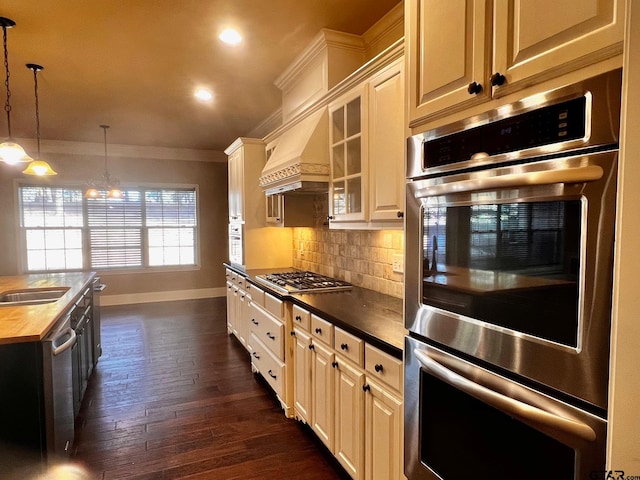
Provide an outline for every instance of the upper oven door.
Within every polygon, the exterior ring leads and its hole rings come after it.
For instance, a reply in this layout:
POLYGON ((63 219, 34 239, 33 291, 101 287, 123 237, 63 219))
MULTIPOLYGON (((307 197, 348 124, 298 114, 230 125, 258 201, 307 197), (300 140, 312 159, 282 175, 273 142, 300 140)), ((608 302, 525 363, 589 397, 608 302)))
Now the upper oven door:
POLYGON ((603 152, 409 182, 407 194, 406 275, 406 327, 413 332, 599 406, 606 409, 615 207, 617 151, 603 152), (556 374, 558 365, 563 365, 563 375, 556 374))

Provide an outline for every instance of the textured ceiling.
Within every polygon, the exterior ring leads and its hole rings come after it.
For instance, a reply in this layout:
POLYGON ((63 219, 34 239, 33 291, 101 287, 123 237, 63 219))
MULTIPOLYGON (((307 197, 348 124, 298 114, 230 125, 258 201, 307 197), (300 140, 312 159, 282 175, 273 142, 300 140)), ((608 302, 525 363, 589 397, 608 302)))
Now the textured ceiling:
MULTIPOLYGON (((38 75, 41 133, 42 140, 102 142, 102 132, 98 124, 110 124, 109 143, 223 150, 238 136, 245 135, 280 106, 281 93, 272 83, 306 46, 322 27, 361 35, 395 5, 399 0, 13 0, 1 0, 0 15, 15 20, 17 26, 7 31, 10 70, 12 135, 17 138, 33 138, 35 134, 35 106, 32 71, 24 67, 27 62, 45 66, 38 75), (235 48, 224 45, 217 39, 218 31, 231 24, 243 33, 245 41, 235 48), (216 96, 210 105, 204 105, 193 98, 193 89, 200 85, 210 87, 216 96)), ((6 120, 0 117, 0 139, 6 136, 6 120)), ((4 104, 5 91, 2 87, 1 97, 4 104)))

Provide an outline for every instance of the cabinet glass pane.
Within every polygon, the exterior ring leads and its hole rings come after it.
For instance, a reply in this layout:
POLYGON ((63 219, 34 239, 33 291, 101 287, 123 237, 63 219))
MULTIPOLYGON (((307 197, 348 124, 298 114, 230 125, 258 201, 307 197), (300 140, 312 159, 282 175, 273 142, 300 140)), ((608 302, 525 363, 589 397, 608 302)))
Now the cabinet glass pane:
POLYGON ((356 174, 361 172, 361 137, 357 137, 357 138, 349 140, 347 143, 347 175, 351 175, 356 174))
POLYGON ((362 212, 361 195, 361 177, 350 179, 347 182, 347 187, 348 213, 362 212))
POLYGON ((344 107, 341 107, 332 113, 332 141, 334 144, 344 139, 345 126, 344 125, 344 107))
POLYGON ((346 214, 345 193, 345 184, 343 180, 339 182, 333 182, 333 197, 332 201, 333 205, 333 214, 346 214))
POLYGON ((344 143, 333 147, 333 178, 341 178, 345 176, 344 153, 344 143))
POLYGON ((347 104, 347 137, 357 134, 361 132, 361 101, 360 97, 356 98, 347 104))

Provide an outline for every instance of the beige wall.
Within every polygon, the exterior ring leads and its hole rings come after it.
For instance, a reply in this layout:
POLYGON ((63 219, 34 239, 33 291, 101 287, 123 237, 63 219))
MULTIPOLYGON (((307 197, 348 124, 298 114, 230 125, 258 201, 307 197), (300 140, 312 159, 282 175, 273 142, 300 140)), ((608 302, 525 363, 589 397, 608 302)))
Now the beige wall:
MULTIPOLYGON (((227 164, 219 161, 191 161, 183 159, 192 156, 197 158, 201 155, 168 150, 159 152, 155 149, 151 152, 156 158, 141 158, 137 156, 109 156, 108 167, 111 174, 120 179, 123 186, 142 184, 193 184, 199 187, 199 212, 200 266, 197 270, 156 273, 151 270, 147 273, 113 274, 98 272, 108 286, 105 297, 114 295, 129 296, 128 301, 134 302, 137 295, 148 292, 183 291, 224 288, 225 281, 222 264, 227 259, 227 164)), ((88 144, 91 148, 81 146, 76 150, 89 150, 91 154, 75 153, 43 153, 42 157, 49 161, 60 174, 44 181, 20 174, 21 168, 0 164, 0 200, 2 207, 0 214, 0 275, 20 275, 17 245, 16 191, 17 181, 83 185, 90 177, 99 177, 104 169, 104 156, 98 153, 102 147, 88 144)), ((125 148, 129 155, 137 149, 125 148)), ((143 154, 149 152, 142 147, 143 154)))
POLYGON ((324 228, 293 228, 293 267, 323 274, 347 281, 355 285, 400 298, 403 298, 403 274, 392 272, 392 256, 396 254, 403 255, 404 249, 404 233, 400 231, 375 231, 331 230, 324 228))

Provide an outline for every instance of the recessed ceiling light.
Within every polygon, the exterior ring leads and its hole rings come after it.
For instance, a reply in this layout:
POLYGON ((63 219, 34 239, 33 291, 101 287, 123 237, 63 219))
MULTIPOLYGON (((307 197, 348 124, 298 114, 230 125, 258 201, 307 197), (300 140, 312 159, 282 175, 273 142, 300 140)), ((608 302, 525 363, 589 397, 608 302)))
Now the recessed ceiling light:
POLYGON ((219 38, 222 41, 230 45, 237 45, 242 41, 242 37, 236 30, 232 29, 226 29, 220 33, 219 38))
POLYGON ((209 102, 213 99, 213 95, 211 91, 205 88, 199 88, 194 92, 194 96, 199 100, 205 102, 209 102))

